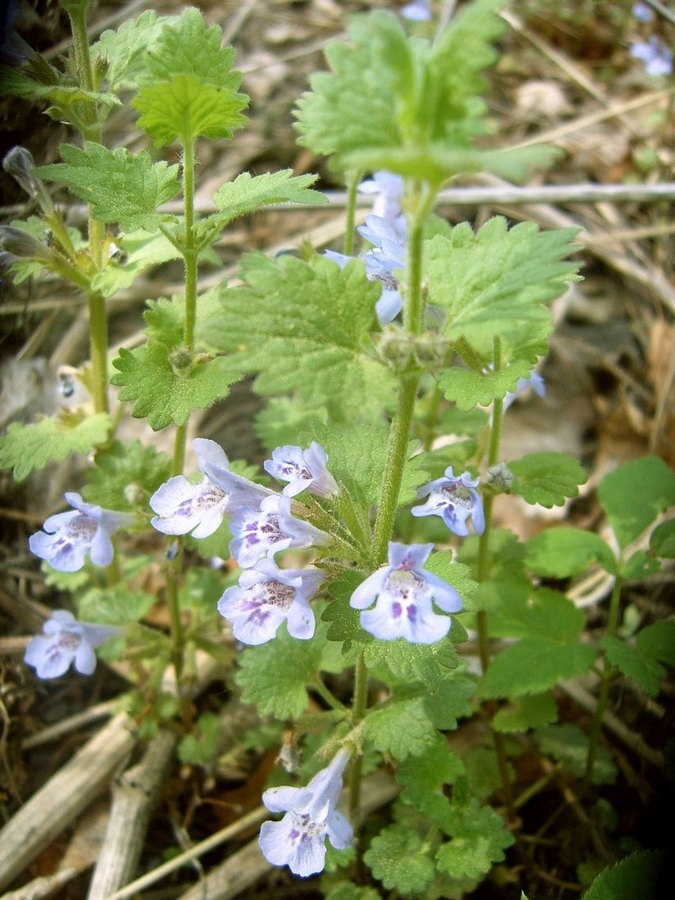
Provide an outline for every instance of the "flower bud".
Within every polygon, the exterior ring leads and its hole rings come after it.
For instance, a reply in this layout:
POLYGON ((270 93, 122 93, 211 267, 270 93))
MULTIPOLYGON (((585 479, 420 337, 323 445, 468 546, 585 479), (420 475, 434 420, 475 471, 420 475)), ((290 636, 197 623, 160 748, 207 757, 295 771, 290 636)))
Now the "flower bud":
POLYGON ((0 250, 5 251, 13 256, 23 258, 52 259, 52 254, 48 246, 39 241, 31 235, 24 231, 12 226, 0 226, 0 250))
POLYGON ((34 174, 35 162, 31 153, 24 147, 16 146, 7 153, 3 161, 3 169, 15 179, 24 191, 33 199, 38 201, 44 213, 48 215, 52 213, 54 209, 52 200, 43 182, 34 174))
POLYGON ((510 493, 513 484, 514 476, 505 463, 502 462, 488 468, 486 482, 496 493, 510 493))

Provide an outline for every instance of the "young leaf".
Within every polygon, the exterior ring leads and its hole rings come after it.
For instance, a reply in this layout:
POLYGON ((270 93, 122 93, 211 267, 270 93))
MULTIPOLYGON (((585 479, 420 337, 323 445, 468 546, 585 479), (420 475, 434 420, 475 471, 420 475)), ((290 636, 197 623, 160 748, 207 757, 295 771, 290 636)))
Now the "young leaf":
POLYGON ((364 855, 364 860, 377 880, 381 881, 386 889, 395 891, 402 896, 422 895, 426 887, 433 879, 435 872, 434 864, 427 854, 428 846, 416 833, 406 826, 395 824, 385 828, 372 840, 369 848, 364 855))
POLYGON ((102 589, 95 588, 80 596, 77 602, 78 617, 82 620, 108 625, 123 626, 141 620, 157 601, 156 596, 137 590, 130 590, 126 583, 121 583, 112 588, 102 589))
POLYGON ((104 451, 97 454, 94 466, 88 469, 87 476, 88 482, 82 493, 87 501, 109 509, 126 510, 141 507, 146 511, 148 499, 162 483, 171 476, 171 459, 164 453, 159 452, 152 446, 144 447, 137 439, 125 444, 116 441, 104 451))
POLYGON ((540 453, 530 454, 509 464, 509 468, 514 476, 512 491, 521 496, 529 503, 537 503, 547 508, 564 505, 567 498, 578 496, 578 486, 587 480, 587 474, 575 459, 566 454, 549 451, 540 453))
POLYGON ((662 523, 654 529, 650 538, 650 548, 653 553, 660 557, 673 559, 675 556, 675 517, 662 523))
POLYGON ((228 353, 229 366, 243 374, 256 374, 255 387, 260 394, 276 395, 295 390, 301 401, 310 406, 328 403, 335 415, 346 421, 359 416, 372 418, 381 414, 382 407, 391 403, 393 392, 393 377, 369 349, 369 335, 374 326, 374 307, 381 289, 380 285, 366 280, 363 264, 353 260, 342 270, 331 260, 317 256, 306 262, 288 255, 272 261, 257 253, 244 257, 243 286, 220 290, 221 312, 203 319, 201 329, 210 333, 212 342, 228 353))
POLYGON ((99 221, 118 224, 125 232, 143 228, 148 231, 156 231, 159 218, 156 212, 157 207, 175 196, 180 189, 177 165, 168 166, 166 162, 153 163, 148 151, 141 151, 135 156, 122 147, 111 150, 92 141, 85 141, 83 149, 66 144, 61 145, 60 152, 64 162, 36 168, 36 173, 43 178, 65 183, 73 194, 92 206, 92 213, 99 221))
POLYGON ((605 634, 600 643, 605 652, 607 659, 627 677, 634 681, 648 696, 656 696, 659 692, 661 684, 666 676, 666 671, 655 659, 642 653, 639 647, 632 647, 619 639, 605 634))
POLYGON ((598 494, 622 550, 640 535, 655 518, 661 512, 675 504, 675 475, 663 460, 655 456, 649 456, 623 464, 605 476, 600 483, 598 494))
POLYGON ((556 702, 549 693, 528 695, 519 699, 511 708, 501 709, 497 712, 492 721, 492 726, 495 730, 506 733, 525 732, 532 728, 550 724, 556 721, 558 713, 556 702))
POLYGON ((475 234, 466 222, 454 227, 450 238, 437 236, 425 243, 425 277, 428 283, 429 303, 443 308, 448 314, 443 334, 452 341, 466 340, 480 356, 492 360, 494 335, 499 333, 506 349, 516 348, 504 358, 509 362, 518 348, 527 347, 527 359, 532 363, 542 352, 541 343, 552 328, 549 312, 543 304, 561 295, 577 269, 577 263, 564 260, 574 249, 571 242, 576 232, 570 229, 542 232, 533 222, 525 222, 508 229, 503 217, 493 217, 475 234), (532 343, 532 328, 536 331, 538 342, 532 343))
POLYGON ((526 637, 502 650, 494 659, 483 679, 483 694, 487 697, 512 697, 543 692, 555 686, 558 681, 579 676, 587 672, 596 660, 596 652, 592 646, 580 643, 559 643, 546 638, 536 638, 526 637))
POLYGON ((439 385, 446 398, 456 403, 458 408, 463 411, 470 411, 478 404, 486 407, 496 398, 502 398, 509 392, 515 390, 518 380, 527 377, 533 368, 528 360, 519 360, 498 371, 482 372, 450 367, 439 380, 439 385))
POLYGON ((141 114, 137 124, 144 129, 157 147, 163 147, 178 139, 187 147, 199 136, 213 140, 231 138, 234 131, 245 124, 245 117, 241 112, 247 105, 248 100, 245 96, 226 89, 219 89, 210 84, 203 83, 196 75, 183 74, 175 76, 170 82, 161 82, 153 86, 143 87, 132 104, 141 114))
POLYGON ((539 533, 527 542, 526 564, 531 570, 543 577, 564 578, 581 574, 594 562, 598 562, 610 573, 616 573, 616 561, 609 547, 597 534, 572 527, 555 527, 539 533))
MULTIPOLYGON (((113 366, 119 371, 111 379, 111 383, 121 387, 120 400, 133 402, 132 416, 146 419, 155 432, 172 423, 179 426, 184 424, 194 409, 206 409, 217 400, 226 396, 233 379, 231 369, 223 358, 202 360, 189 354, 191 358, 187 367, 181 372, 172 362, 173 350, 160 342, 151 340, 144 346, 132 351, 121 348, 119 357, 113 360, 113 366)), ((181 352, 179 347, 175 353, 181 352)))
POLYGON ((166 17, 158 18, 154 10, 146 10, 137 17, 122 23, 117 30, 107 30, 102 33, 99 39, 91 48, 91 54, 94 62, 101 59, 107 63, 105 78, 113 91, 122 88, 137 88, 139 79, 145 71, 144 57, 153 47, 165 24, 171 20, 166 17))
POLYGON ((81 421, 71 422, 62 417, 47 417, 32 425, 25 425, 17 422, 10 424, 5 435, 0 440, 0 468, 12 468, 14 478, 19 481, 25 478, 35 469, 41 469, 51 461, 62 461, 72 453, 86 454, 93 448, 104 443, 108 437, 111 426, 111 417, 103 412, 89 416, 81 421))
MULTIPOLYGON (((267 206, 283 203, 297 203, 310 206, 325 205, 327 201, 326 197, 318 191, 311 190, 310 186, 316 181, 317 175, 292 176, 292 170, 288 169, 272 173, 267 173, 253 177, 247 172, 242 173, 234 181, 224 184, 214 195, 214 201, 219 212, 208 217, 198 223, 198 235, 214 236, 235 218, 254 212, 267 206)), ((205 238, 198 238, 198 243, 205 238)))
POLYGON ((402 802, 411 804, 440 825, 446 822, 449 804, 448 798, 444 793, 444 786, 455 782, 458 777, 463 774, 465 768, 461 757, 449 748, 446 740, 440 738, 422 755, 408 758, 400 764, 396 772, 396 781, 403 786, 402 802))

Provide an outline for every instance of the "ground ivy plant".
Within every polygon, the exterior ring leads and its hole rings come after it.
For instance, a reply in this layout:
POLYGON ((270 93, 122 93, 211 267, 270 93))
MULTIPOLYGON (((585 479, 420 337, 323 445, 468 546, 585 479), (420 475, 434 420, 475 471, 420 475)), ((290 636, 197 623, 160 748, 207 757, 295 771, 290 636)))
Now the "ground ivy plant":
POLYGON ((92 402, 62 407, 59 415, 9 427, 0 444, 0 462, 20 480, 52 461, 87 453, 91 464, 29 543, 64 605, 29 643, 25 659, 41 679, 94 671, 97 650, 106 660, 129 659, 138 684, 124 699, 145 737, 171 719, 183 728, 180 759, 199 765, 219 752, 213 713, 196 718, 192 692, 162 693, 162 676, 169 666, 187 689, 197 648, 216 656, 243 700, 277 723, 258 745, 292 731, 294 750, 261 798, 271 814, 259 835, 266 860, 303 878, 326 870, 325 891, 334 897, 374 897, 369 881, 401 896, 455 897, 481 883, 517 838, 520 797, 512 765, 529 737, 545 755, 591 785, 613 778, 613 764, 600 739, 609 688, 617 673, 654 695, 672 657, 672 621, 655 624, 629 635, 621 626, 621 583, 653 572, 674 550, 673 522, 652 526, 675 497, 675 478, 657 457, 629 463, 604 477, 598 493, 616 544, 576 528, 554 527, 523 543, 511 531, 493 527, 493 500, 503 492, 546 507, 562 506, 587 478, 577 459, 549 451, 503 460, 499 439, 510 404, 526 388, 545 389, 536 368, 554 328, 548 306, 576 276, 574 232, 491 218, 477 231, 465 222, 453 227, 433 213, 439 190, 457 175, 486 170, 516 181, 553 158, 548 149, 486 150, 478 140, 491 129, 482 95, 501 28, 495 0, 475 0, 437 31, 427 4, 407 4, 408 20, 380 10, 350 20, 347 39, 326 46, 327 70, 314 75, 295 112, 299 144, 327 157, 348 191, 344 247, 280 255, 244 254, 238 278, 199 294, 199 267, 217 260, 212 246, 233 220, 274 204, 323 205, 312 175, 244 173, 215 190, 211 215, 195 214, 196 150, 201 141, 227 141, 247 120, 233 51, 195 7, 169 17, 146 11, 89 45, 86 35, 87 0, 61 0, 72 24, 72 49, 60 69, 34 52, 2 76, 3 91, 42 100, 50 117, 69 124, 78 138, 60 147, 60 161, 37 168, 26 149, 13 148, 3 163, 32 199, 36 214, 1 229, 5 259, 15 282, 52 273, 79 289, 88 304, 91 357, 81 376, 92 402), (247 376, 266 404, 254 424, 269 453, 262 472, 204 436, 187 443, 190 415, 228 397, 229 386, 247 376), (172 259, 183 260, 184 291, 146 304, 144 342, 109 361, 107 300, 153 266, 172 259), (596 642, 584 635, 585 614, 553 584, 600 565, 615 578, 607 634, 596 642), (590 733, 558 720, 555 684, 593 670, 600 675, 600 697, 590 733), (401 788, 388 818, 363 823, 360 812, 364 776, 384 766, 401 788), (149 148, 135 152, 106 142, 106 120, 124 104, 131 104, 149 148), (174 433, 172 457, 116 433, 126 413, 174 433), (68 227, 46 184, 61 186, 88 207, 87 228, 68 227), (452 733, 470 717, 485 721, 485 740, 463 755, 452 748, 452 733), (163 582, 160 598, 143 587, 152 545, 160 549, 163 582), (373 209, 363 226, 354 227, 357 191, 372 195, 373 209), (169 611, 167 632, 143 622, 158 601, 169 611), (474 634, 478 660, 457 651, 474 634), (165 202, 181 197, 182 214, 164 212, 165 202))

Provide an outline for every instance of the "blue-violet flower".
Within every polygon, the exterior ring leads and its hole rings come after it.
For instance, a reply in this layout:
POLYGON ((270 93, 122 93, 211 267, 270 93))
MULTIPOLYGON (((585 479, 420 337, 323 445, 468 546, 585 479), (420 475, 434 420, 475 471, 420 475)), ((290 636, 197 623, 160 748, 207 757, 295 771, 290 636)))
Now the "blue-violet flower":
POLYGON ((469 471, 454 477, 453 467, 449 466, 445 471, 445 477, 433 481, 420 488, 417 492, 418 498, 428 494, 427 502, 410 510, 414 517, 436 515, 440 516, 450 531, 459 536, 469 535, 467 520, 471 517, 474 529, 479 534, 483 534, 485 523, 481 496, 476 489, 480 481, 479 477, 472 481, 469 471))
POLYGON ((432 18, 432 14, 430 6, 430 0, 413 0, 413 2, 407 3, 400 11, 400 15, 404 18, 414 21, 427 21, 432 18))
POLYGON ((349 604, 354 608, 365 611, 361 613, 360 621, 363 628, 378 639, 385 640, 404 639, 411 643, 430 644, 442 639, 450 631, 451 621, 447 616, 439 615, 433 610, 432 599, 446 614, 461 610, 462 602, 457 590, 433 574, 422 568, 433 548, 432 544, 407 545, 389 542, 389 563, 368 577, 352 594, 349 604), (375 608, 367 610, 375 600, 375 608))
POLYGON ((522 378, 518 379, 514 391, 508 392, 503 399, 503 411, 505 412, 522 393, 529 387, 540 397, 544 397, 546 393, 546 389, 544 380, 542 376, 536 372, 532 372, 528 378, 522 378))
POLYGON ((646 74, 652 76, 668 75, 672 73, 672 54, 670 50, 656 35, 652 35, 647 42, 632 42, 630 48, 630 54, 635 58, 644 62, 646 74))
POLYGON ((650 23, 653 19, 653 11, 646 3, 638 2, 632 6, 632 16, 638 21, 642 23, 650 23))
POLYGON ((306 451, 297 446, 287 445, 275 449, 272 454, 272 459, 264 462, 264 469, 278 480, 290 482, 284 487, 282 494, 292 497, 306 489, 320 497, 327 497, 338 493, 337 483, 326 467, 327 456, 321 445, 313 441, 306 451))
POLYGON ((222 448, 214 441, 198 438, 193 440, 193 448, 200 471, 205 475, 200 484, 193 484, 182 475, 174 476, 158 488, 149 501, 151 507, 156 514, 150 521, 154 528, 166 535, 180 535, 192 532, 192 536, 198 539, 207 537, 214 533, 220 525, 226 512, 230 514, 236 509, 257 504, 264 497, 270 495, 271 491, 230 472, 228 459, 222 448))
POLYGON ((79 493, 67 492, 64 497, 74 510, 50 516, 43 524, 43 531, 35 532, 29 539, 29 547, 32 553, 44 560, 57 571, 72 572, 81 570, 88 552, 93 565, 105 567, 111 564, 114 554, 111 536, 118 528, 132 520, 132 516, 107 510, 85 502, 79 493))
POLYGON ((272 559, 260 559, 254 568, 246 569, 241 573, 238 586, 232 586, 226 589, 218 603, 218 612, 232 624, 234 637, 243 643, 251 645, 260 645, 274 638, 281 623, 286 619, 288 632, 292 638, 307 640, 313 636, 315 628, 315 618, 308 601, 316 591, 323 576, 317 569, 291 570, 281 570, 272 559))
POLYGON ((77 671, 85 675, 93 674, 96 666, 96 658, 94 650, 112 636, 121 632, 120 628, 78 622, 70 611, 58 610, 43 624, 43 634, 33 637, 27 645, 23 661, 35 668, 38 677, 44 679, 55 678, 64 674, 73 661, 77 671))
POLYGON ((261 501, 258 509, 246 508, 240 509, 233 515, 229 526, 233 536, 230 546, 230 552, 242 568, 251 568, 262 556, 273 557, 276 553, 291 547, 304 548, 327 543, 330 539, 328 535, 305 522, 294 518, 291 514, 291 500, 288 496, 273 494, 261 501))
POLYGON ((372 214, 381 218, 386 222, 392 224, 396 223, 396 227, 400 230, 405 228, 405 220, 401 216, 401 200, 404 189, 404 181, 401 176, 385 170, 374 172, 373 178, 362 181, 358 186, 358 191, 373 196, 372 214))
POLYGON ((271 812, 285 812, 283 819, 277 822, 267 821, 261 826, 259 842, 262 853, 270 864, 280 866, 287 865, 296 876, 307 877, 323 870, 326 856, 325 841, 327 837, 334 849, 341 850, 351 846, 353 834, 352 828, 346 817, 336 808, 343 786, 343 774, 350 757, 350 751, 341 748, 326 769, 318 772, 304 788, 282 786, 266 790, 261 798, 264 804, 271 812))

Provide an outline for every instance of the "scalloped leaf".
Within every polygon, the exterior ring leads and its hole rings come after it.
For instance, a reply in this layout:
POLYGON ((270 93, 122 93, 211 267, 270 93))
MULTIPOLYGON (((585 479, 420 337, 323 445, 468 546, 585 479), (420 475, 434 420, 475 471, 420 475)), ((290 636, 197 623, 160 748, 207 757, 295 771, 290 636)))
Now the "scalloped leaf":
POLYGON ((110 416, 103 412, 89 416, 83 420, 74 422, 62 417, 47 417, 32 425, 17 423, 10 424, 5 435, 0 440, 0 468, 12 468, 14 478, 19 481, 23 480, 35 469, 41 469, 51 461, 61 461, 73 453, 85 454, 97 446, 107 442, 112 422, 110 416))
POLYGON ((649 696, 656 696, 659 692, 661 684, 666 676, 666 670, 652 657, 642 653, 640 646, 633 647, 615 637, 606 634, 600 642, 608 660, 621 671, 623 675, 632 680, 649 696))
POLYGON ((599 499, 607 514, 619 544, 622 549, 634 540, 651 524, 658 514, 675 504, 675 474, 661 458, 654 456, 649 456, 622 464, 603 478, 598 489, 599 499))
POLYGON ((537 694, 552 688, 561 680, 577 677, 588 671, 595 662, 596 652, 592 646, 580 643, 560 643, 549 639, 526 637, 502 650, 494 659, 484 677, 482 691, 485 697, 514 697, 526 694, 537 694))
POLYGON ((73 194, 91 205, 93 217, 104 223, 117 223, 125 232, 140 229, 152 232, 157 230, 159 219, 156 210, 158 206, 174 197, 179 192, 178 165, 168 166, 166 162, 153 163, 147 150, 133 155, 125 148, 110 149, 91 141, 85 141, 83 149, 63 143, 59 149, 64 162, 36 168, 37 176, 66 184, 73 194))
POLYGON ((519 360, 498 371, 478 372, 467 369, 449 368, 439 380, 438 384, 447 399, 455 402, 458 408, 463 411, 471 411, 476 405, 487 406, 496 398, 502 398, 509 392, 514 391, 519 379, 528 377, 532 369, 531 363, 526 360, 519 360))
POLYGON ((549 451, 541 453, 530 454, 510 463, 509 468, 514 476, 511 491, 523 497, 528 503, 539 504, 547 508, 564 505, 566 500, 578 495, 578 486, 587 480, 587 474, 576 459, 566 454, 549 451))
POLYGON ((527 541, 526 562, 529 568, 536 573, 545 577, 564 578, 581 574, 593 563, 598 562, 610 573, 616 573, 617 569, 616 561, 608 545, 597 534, 572 527, 563 526, 544 530, 527 541))

